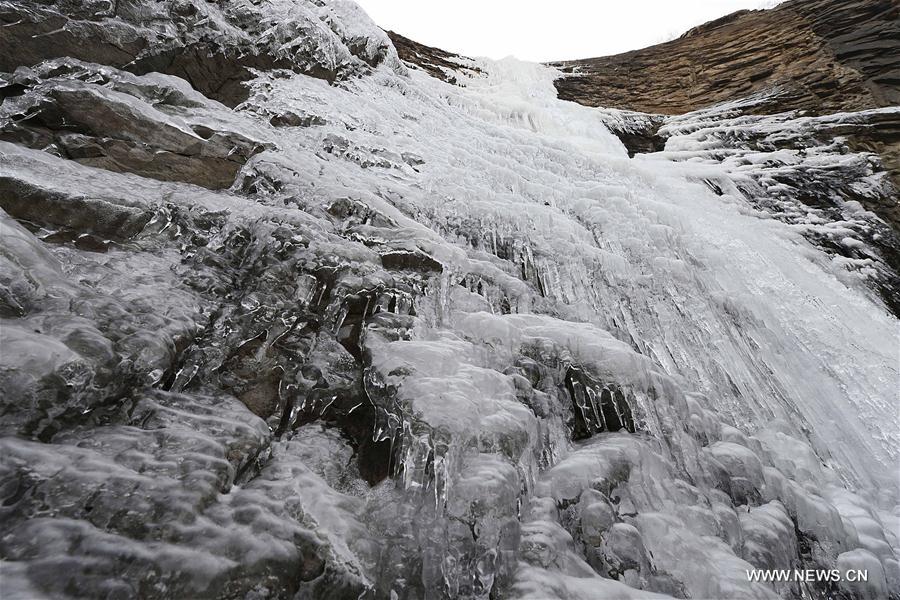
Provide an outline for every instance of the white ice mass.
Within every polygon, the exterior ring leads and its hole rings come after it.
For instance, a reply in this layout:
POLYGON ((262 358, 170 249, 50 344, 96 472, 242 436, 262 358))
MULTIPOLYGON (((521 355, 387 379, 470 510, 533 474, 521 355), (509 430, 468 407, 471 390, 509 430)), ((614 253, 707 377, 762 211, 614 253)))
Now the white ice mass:
MULTIPOLYGON (((0 181, 39 208, 16 221, 3 213, 2 280, 6 302, 3 316, 0 571, 3 598, 561 598, 815 598, 800 582, 751 583, 747 570, 773 568, 867 569, 868 582, 835 584, 834 592, 871 600, 900 596, 900 439, 898 322, 872 290, 866 265, 830 256, 808 240, 802 225, 774 218, 741 191, 750 161, 707 160, 716 144, 703 111, 672 120, 666 151, 632 158, 607 125, 635 116, 557 100, 553 68, 515 61, 466 61, 455 86, 401 63, 386 37, 352 2, 278 1, 266 36, 283 53, 307 44, 334 65, 362 63, 358 55, 386 53, 367 73, 334 83, 302 73, 257 71, 249 97, 232 110, 165 74, 136 75, 71 59, 32 69, 34 85, 57 100, 86 94, 135 127, 109 136, 146 142, 160 152, 227 161, 238 148, 253 148, 228 189, 212 190, 0 141, 0 181), (250 411, 268 387, 228 387, 227 377, 278 353, 277 410, 262 418, 250 411), (368 483, 359 466, 367 447, 347 433, 354 412, 366 409, 371 420, 370 443, 388 443, 389 474, 368 483), (61 203, 85 213, 84 226, 109 243, 102 253, 49 237, 80 225, 39 219, 61 203), (341 384, 355 368, 363 394, 335 418, 341 384), (309 15, 301 33, 283 15, 309 15)), ((714 124, 791 135, 805 122, 787 117, 714 124)), ((3 101, 0 124, 36 110, 27 95, 3 101)), ((231 1, 203 7, 213 22, 256 3, 231 1)), ((865 219, 834 234, 850 245, 865 219)), ((66 120, 89 120, 64 104, 66 120)), ((10 199, 6 212, 27 210, 10 199)))

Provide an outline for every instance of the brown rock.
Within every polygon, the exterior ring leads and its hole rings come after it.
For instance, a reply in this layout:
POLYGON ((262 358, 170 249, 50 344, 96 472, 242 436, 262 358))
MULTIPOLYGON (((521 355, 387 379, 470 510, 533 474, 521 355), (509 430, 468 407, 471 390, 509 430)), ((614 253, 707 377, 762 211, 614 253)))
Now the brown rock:
POLYGON ((895 105, 900 102, 900 3, 896 0, 792 0, 770 10, 738 12, 690 30, 677 40, 613 56, 553 63, 573 75, 556 81, 560 98, 587 105, 629 109, 651 113, 678 114, 759 92, 778 89, 779 93, 756 109, 769 114, 798 108, 824 113, 895 105))
POLYGON ((392 31, 387 31, 388 35, 393 43, 401 60, 425 71, 434 77, 450 83, 457 82, 453 72, 478 72, 477 68, 465 66, 466 58, 437 48, 421 44, 392 31))

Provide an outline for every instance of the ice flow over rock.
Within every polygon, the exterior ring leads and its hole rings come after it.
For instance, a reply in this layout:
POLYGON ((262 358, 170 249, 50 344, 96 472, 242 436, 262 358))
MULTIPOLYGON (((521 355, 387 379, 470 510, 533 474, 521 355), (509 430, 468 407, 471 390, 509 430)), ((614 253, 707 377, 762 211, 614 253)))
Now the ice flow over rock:
MULTIPOLYGON (((512 61, 466 61, 455 86, 400 63, 385 36, 350 2, 229 2, 178 2, 181 19, 150 34, 132 32, 141 15, 44 2, 6 27, 48 29, 54 18, 74 37, 99 25, 148 41, 137 56, 152 55, 155 45, 190 48, 202 26, 223 32, 216 43, 243 44, 261 34, 254 51, 288 63, 255 64, 245 98, 233 109, 208 98, 174 75, 129 73, 100 51, 73 58, 33 57, 3 78, 0 155, 2 357, 0 361, 0 583, 5 598, 900 598, 898 550, 898 324, 858 268, 850 268, 742 194, 730 171, 687 134, 677 140, 678 161, 632 159, 608 128, 611 113, 557 100, 552 68, 512 61), (748 569, 867 569, 867 582, 750 582, 748 569)), ((2 16, 20 8, 0 2, 2 16)))

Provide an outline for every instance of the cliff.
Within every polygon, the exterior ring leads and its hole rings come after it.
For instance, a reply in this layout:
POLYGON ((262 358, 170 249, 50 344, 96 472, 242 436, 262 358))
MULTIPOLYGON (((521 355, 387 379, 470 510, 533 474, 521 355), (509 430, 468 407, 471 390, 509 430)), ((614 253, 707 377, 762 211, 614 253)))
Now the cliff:
POLYGON ((768 114, 800 109, 814 115, 900 105, 900 52, 896 51, 900 34, 900 3, 895 0, 791 0, 769 10, 738 12, 691 30, 674 41, 613 56, 556 63, 564 72, 578 75, 559 79, 556 84, 560 98, 584 104, 662 114, 681 114, 761 92, 778 90, 766 102, 754 106, 754 112, 768 114))
POLYGON ((896 118, 896 107, 848 106, 849 112, 760 114, 766 91, 675 116, 587 106, 558 99, 558 69, 514 61, 472 61, 382 31, 347 0, 0 1, 0 539, 0 595, 5 599, 355 600, 677 598, 799 600, 900 598, 898 379, 893 228, 866 208, 896 199, 879 155, 852 145, 853 136, 896 118), (748 569, 867 570, 868 581, 751 582, 748 569))

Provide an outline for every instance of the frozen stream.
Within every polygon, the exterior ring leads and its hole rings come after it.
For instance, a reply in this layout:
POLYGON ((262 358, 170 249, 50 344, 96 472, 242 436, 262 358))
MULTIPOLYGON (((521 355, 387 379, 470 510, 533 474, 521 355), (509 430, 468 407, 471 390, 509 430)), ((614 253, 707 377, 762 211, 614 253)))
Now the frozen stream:
MULTIPOLYGON (((550 455, 562 473, 591 482, 604 459, 583 460, 595 450, 573 448, 564 431, 543 420, 534 434, 534 415, 502 404, 514 391, 495 371, 506 372, 524 346, 545 348, 557 361, 592 364, 601 376, 636 390, 648 433, 662 441, 663 455, 682 470, 698 450, 693 437, 671 434, 672 428, 694 434, 705 418, 717 419, 729 433, 710 433, 725 465, 756 460, 743 454, 763 440, 765 499, 791 503, 777 492, 768 470, 792 463, 785 474, 830 500, 846 526, 862 504, 895 524, 900 423, 897 410, 898 324, 858 277, 781 224, 753 210, 737 195, 716 196, 700 181, 710 178, 729 190, 729 180, 713 166, 630 160, 620 142, 605 129, 599 111, 556 100, 550 68, 508 60, 477 63, 485 75, 465 81, 462 89, 413 72, 410 81, 385 72, 342 91, 304 79, 276 82, 265 97, 285 102, 302 97, 304 107, 355 130, 339 133, 342 147, 377 156, 380 148, 423 158, 414 171, 388 176, 342 164, 318 181, 340 180, 346 189, 326 194, 346 194, 380 208, 385 199, 431 229, 405 223, 403 248, 419 248, 445 263, 451 282, 474 274, 491 284, 483 294, 491 304, 441 289, 436 295, 433 319, 420 319, 413 342, 398 342, 375 350, 375 366, 386 373, 401 365, 417 374, 395 382, 410 405, 431 427, 450 430, 448 479, 461 478, 487 504, 495 501, 489 480, 520 487, 503 461, 494 472, 454 454, 454 444, 483 446, 479 430, 521 430, 537 448, 512 456, 527 473, 535 456, 550 455), (681 394, 688 394, 690 421, 675 425, 681 394), (845 500, 843 485, 861 494, 854 501, 845 500), (519 317, 502 317, 504 300, 519 317)), ((673 535, 670 542, 655 540, 654 555, 686 551, 710 555, 706 568, 737 580, 738 568, 698 543, 673 535)), ((735 593, 746 581, 688 589, 697 597, 735 593)), ((640 464, 659 442, 649 442, 648 448, 631 448, 640 464)), ((390 246, 402 236, 371 230, 390 246)), ((676 509, 686 530, 703 529, 676 509)), ((670 566, 677 577, 695 566, 670 566)), ((550 586, 576 595, 567 582, 550 586)), ((891 570, 897 567, 891 551, 885 557, 891 570)), ((536 583, 535 598, 550 593, 536 583)), ((561 571, 584 576, 569 564, 561 571)), ((650 500, 636 512, 658 507, 650 500)), ((413 462, 416 444, 406 446, 413 462)))
MULTIPOLYGON (((76 62, 41 72, 30 85, 67 109, 85 95, 133 127, 120 136, 189 157, 197 145, 222 162, 251 147, 232 187, 215 191, 92 159, 68 160, 22 145, 0 142, 0 176, 22 195, 62 212, 5 206, 2 270, 4 346, 4 421, 0 443, 0 571, 11 598, 513 598, 824 598, 836 589, 852 598, 900 598, 900 410, 900 327, 859 270, 811 245, 797 230, 750 206, 724 167, 690 157, 703 141, 679 137, 677 162, 639 155, 633 159, 604 125, 620 113, 559 101, 551 68, 511 60, 471 62, 454 86, 402 65, 392 49, 371 73, 332 83, 292 72, 258 72, 249 98, 233 111, 168 76, 131 74, 76 62), (869 582, 811 586, 749 582, 745 571, 756 568, 867 569, 869 582), (139 223, 103 253, 66 234, 139 223)), ((381 49, 387 37, 349 2, 302 3, 303 9, 329 26, 298 37, 318 60, 342 60, 347 46, 381 49)), ((288 49, 295 3, 273 2, 271 37, 288 49)), ((29 92, 3 104, 0 126, 31 108, 29 92)))

